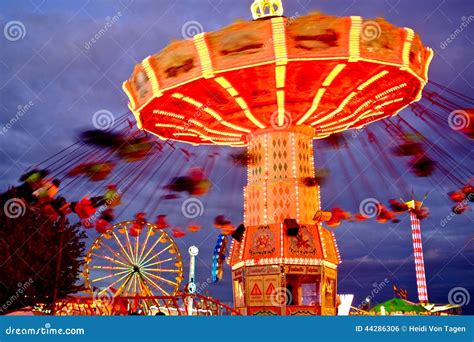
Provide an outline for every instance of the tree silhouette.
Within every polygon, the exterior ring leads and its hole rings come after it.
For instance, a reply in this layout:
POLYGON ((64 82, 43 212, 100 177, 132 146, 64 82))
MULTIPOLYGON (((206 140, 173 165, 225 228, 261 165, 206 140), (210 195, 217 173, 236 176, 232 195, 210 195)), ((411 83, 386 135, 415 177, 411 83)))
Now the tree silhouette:
POLYGON ((86 236, 84 232, 80 231, 78 224, 71 225, 67 220, 52 221, 42 214, 40 210, 25 205, 16 212, 16 219, 7 213, 6 200, 2 199, 0 205, 0 314, 4 314, 22 307, 43 303, 52 304, 55 290, 57 288, 57 298, 63 298, 80 290, 83 286, 78 283, 80 270, 83 263, 85 247, 84 239, 86 236), (60 254, 60 245, 63 249, 60 254), (61 244, 61 234, 63 239, 61 244))

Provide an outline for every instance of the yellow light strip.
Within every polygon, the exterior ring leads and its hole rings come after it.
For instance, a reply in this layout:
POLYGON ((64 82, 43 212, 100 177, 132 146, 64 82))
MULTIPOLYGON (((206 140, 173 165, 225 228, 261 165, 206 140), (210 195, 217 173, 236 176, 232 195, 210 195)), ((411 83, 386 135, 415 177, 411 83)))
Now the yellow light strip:
POLYGON ((232 87, 228 81, 223 77, 214 78, 216 79, 214 80, 222 87, 233 97, 237 96, 239 94, 236 89, 232 87))
MULTIPOLYGON (((373 113, 370 110, 361 115, 350 127, 347 128, 352 129, 361 129, 369 124, 371 122, 367 123, 361 124, 358 122, 363 119, 365 119, 369 117, 377 116, 382 114, 386 114, 385 112, 381 111, 373 113), (359 124, 358 126, 354 126, 357 124, 359 124)), ((402 107, 403 110, 405 108, 409 105, 405 105, 407 106, 402 107)), ((394 114, 392 116, 396 115, 399 111, 399 110, 394 114)), ((390 115, 386 115, 387 118, 390 115)))
POLYGON ((338 109, 340 110, 338 111, 340 111, 345 108, 345 107, 349 102, 351 99, 357 95, 357 92, 351 92, 344 100, 340 105, 338 109))
POLYGON ((282 17, 271 18, 272 27, 272 31, 274 47, 274 51, 276 59, 276 65, 283 65, 287 64, 288 59, 287 57, 286 36, 285 21, 286 19, 282 17))
POLYGON ((321 133, 322 131, 324 133, 329 132, 329 134, 333 134, 345 131, 346 130, 348 125, 344 124, 345 125, 341 125, 333 127, 321 129, 321 133))
MULTIPOLYGON (((226 132, 222 131, 214 130, 208 127, 202 123, 197 120, 193 119, 189 119, 188 122, 194 125, 202 128, 206 131, 210 133, 215 133, 213 134, 228 136, 233 137, 237 137, 241 138, 242 134, 226 132)), ((158 110, 154 110, 154 114, 157 114, 172 117, 177 119, 184 120, 185 118, 184 116, 179 114, 158 110)))
POLYGON ((358 107, 354 113, 357 114, 369 105, 373 103, 373 101, 374 100, 370 99, 368 100, 358 107))
POLYGON ((414 36, 414 32, 412 29, 408 28, 404 28, 405 31, 407 36, 406 37, 403 47, 403 51, 402 55, 403 61, 403 66, 407 69, 410 65, 410 52, 414 36))
POLYGON ((242 138, 242 134, 226 132, 212 129, 206 126, 197 120, 191 119, 187 122, 189 122, 199 127, 203 128, 207 132, 219 135, 234 137, 242 138))
POLYGON ((222 146, 239 147, 243 147, 247 146, 247 144, 243 142, 220 142, 209 139, 209 143, 205 142, 201 142, 200 145, 217 145, 222 146))
MULTIPOLYGON (((363 113, 356 118, 353 123, 349 122, 346 126, 345 124, 346 129, 353 128, 350 126, 353 126, 358 122, 363 119, 368 118, 366 117, 376 116, 384 113, 383 111, 379 111, 374 113, 372 113, 372 109, 369 110, 363 113)), ((378 109, 382 109, 383 107, 393 103, 402 101, 403 99, 404 98, 399 98, 399 99, 388 101, 379 105, 373 108, 378 109)), ((330 125, 328 125, 324 126, 325 130, 322 131, 327 131, 330 129, 337 129, 345 126, 341 125, 342 126, 333 126, 334 124, 330 125)), ((347 120, 351 118, 357 114, 357 112, 361 110, 362 106, 358 107, 358 111, 344 119, 347 120)), ((369 102, 368 100, 364 105, 369 102)), ((354 128, 358 128, 360 127, 356 127, 354 128)))
MULTIPOLYGON (((278 126, 281 127, 284 125, 285 117, 285 91, 283 90, 277 90, 277 94, 278 118, 278 126)), ((285 84, 286 70, 286 66, 284 65, 279 65, 281 66, 276 66, 275 72, 276 76, 276 83, 277 89, 279 89, 284 88, 285 84)))
MULTIPOLYGON (((352 98, 356 96, 358 92, 352 92, 345 98, 336 110, 330 113, 324 117, 320 119, 319 119, 311 124, 313 126, 327 119, 328 118, 333 116, 342 111, 352 98)), ((348 116, 333 123, 321 126, 322 128, 327 127, 329 127, 333 125, 341 122, 347 120, 347 119, 356 115, 355 111, 354 113, 348 116)))
POLYGON ((331 133, 316 133, 315 138, 318 139, 323 139, 331 135, 331 133))
POLYGON ((428 73, 429 67, 433 58, 434 54, 432 49, 431 48, 427 48, 428 53, 428 57, 426 63, 425 62, 424 77, 426 83, 428 80, 428 73))
POLYGON ((285 19, 282 17, 275 18, 271 19, 274 50, 276 61, 275 73, 276 81, 276 88, 281 90, 277 90, 278 121, 277 123, 280 128, 284 125, 285 117, 285 91, 280 89, 285 87, 286 75, 286 65, 288 61, 286 42, 286 38, 285 19))
POLYGON ((383 114, 385 113, 382 111, 376 112, 374 113, 373 114, 371 110, 363 113, 357 120, 358 121, 359 121, 366 118, 374 116, 377 116, 383 114))
POLYGON ((415 98, 413 102, 417 102, 421 100, 423 93, 424 88, 426 85, 426 83, 424 82, 422 82, 415 98))
POLYGON ((317 109, 321 100, 321 99, 324 94, 326 90, 325 88, 320 88, 317 93, 314 99, 311 107, 307 112, 297 123, 297 125, 300 125, 304 123, 308 118, 312 116, 317 109))
POLYGON ((198 121, 193 119, 189 119, 188 122, 194 124, 196 126, 203 128, 205 127, 202 123, 198 121))
POLYGON ((197 134, 201 137, 212 141, 213 140, 217 140, 235 142, 240 142, 241 140, 242 139, 234 138, 227 138, 215 137, 211 137, 195 129, 188 129, 190 128, 186 129, 190 132, 196 133, 197 134))
POLYGON ((338 111, 340 110, 336 109, 323 117, 315 121, 310 124, 312 126, 314 126, 324 121, 329 118, 334 116, 336 114, 340 112, 338 111))
POLYGON ((181 99, 182 100, 196 107, 200 108, 204 105, 202 103, 192 98, 186 96, 182 96, 181 99))
MULTIPOLYGON (((330 125, 322 126, 321 127, 322 131, 325 132, 329 132, 333 130, 338 130, 342 128, 346 128, 346 129, 354 123, 358 121, 360 118, 366 116, 364 115, 369 115, 372 111, 372 109, 369 109, 363 113, 356 119, 353 121, 351 121, 342 125, 336 126, 334 126, 336 123, 330 125)), ((345 121, 355 116, 357 114, 353 113, 355 114, 352 114, 348 117, 343 120, 345 121)))
POLYGON ((186 127, 172 124, 159 123, 155 123, 155 126, 161 128, 173 128, 183 130, 185 130, 185 128, 186 127))
POLYGON ((235 88, 231 87, 232 88, 226 89, 232 97, 235 97, 239 95, 237 94, 239 94, 235 88))
POLYGON ((282 65, 284 66, 277 66, 275 70, 276 72, 276 87, 278 88, 282 88, 285 86, 286 76, 286 66, 282 65))
POLYGON ((159 97, 162 96, 162 92, 161 92, 156 74, 151 64, 150 60, 152 57, 150 56, 143 60, 142 65, 150 82, 152 88, 152 92, 155 97, 159 97))
POLYGON ((358 87, 357 90, 360 91, 364 89, 376 81, 385 76, 390 73, 388 72, 390 71, 385 70, 381 72, 372 77, 358 87))
POLYGON ((244 110, 248 110, 248 107, 245 101, 242 97, 238 97, 236 98, 235 99, 235 100, 240 107, 244 110))
POLYGON ((260 122, 260 121, 256 119, 249 109, 245 101, 242 97, 235 97, 240 94, 233 87, 224 77, 219 77, 214 79, 216 82, 229 92, 230 95, 234 97, 234 99, 239 106, 240 106, 244 113, 247 118, 258 127, 262 129, 266 127, 260 122))
POLYGON ((153 113, 156 114, 167 116, 178 119, 183 120, 185 118, 184 115, 182 115, 174 113, 164 111, 160 110, 154 110, 153 113))
POLYGON ((207 106, 204 110, 205 112, 209 114, 217 120, 218 120, 220 124, 238 131, 242 131, 243 132, 248 133, 252 132, 250 130, 233 124, 221 119, 222 120, 217 119, 217 117, 220 117, 215 111, 208 107, 207 106))
POLYGON ((360 39, 362 27, 362 18, 359 16, 351 16, 351 26, 349 38, 349 61, 354 62, 358 61, 360 57, 360 39))
POLYGON ((177 132, 172 134, 175 136, 187 136, 196 137, 199 135, 192 133, 181 133, 177 132))
MULTIPOLYGON (((207 113, 216 120, 220 122, 223 121, 222 117, 216 112, 210 108, 205 106, 204 111, 207 113)), ((239 130, 243 130, 242 128, 238 128, 239 130)), ((238 127, 237 125, 236 127, 238 127)), ((245 131, 247 131, 246 129, 245 131)))
POLYGON ((206 43, 205 37, 205 33, 200 33, 194 37, 194 43, 198 53, 200 61, 202 72, 203 77, 206 79, 214 77, 214 73, 208 47, 206 43))
MULTIPOLYGON (((325 129, 325 131, 331 129, 343 127, 345 126, 346 128, 352 125, 352 121, 346 124, 338 126, 333 126, 340 123, 351 119, 364 109, 370 105, 374 101, 372 100, 368 100, 357 108, 353 113, 346 117, 333 123, 321 126, 322 129, 325 129)), ((371 110, 367 111, 360 115, 364 115, 370 112, 370 111, 371 110)), ((357 122, 359 120, 359 116, 355 121, 353 122, 357 122)))
POLYGON ((332 83, 333 81, 346 66, 346 64, 337 64, 333 69, 328 75, 323 83, 323 87, 329 87, 332 83))
POLYGON ((129 81, 125 81, 124 83, 123 81, 122 87, 123 91, 124 91, 129 99, 130 106, 131 108, 136 109, 137 104, 133 95, 132 94, 131 86, 129 81))
MULTIPOLYGON (((325 132, 332 131, 332 130, 344 127, 348 126, 347 125, 347 124, 335 126, 336 125, 340 123, 340 121, 336 121, 336 122, 329 124, 320 126, 320 130, 323 132, 325 132)), ((344 120, 348 119, 349 118, 344 118, 344 120)))
POLYGON ((235 142, 242 143, 240 139, 232 138, 211 137, 206 135, 203 133, 195 129, 190 129, 183 126, 177 125, 160 123, 156 123, 155 125, 156 127, 165 128, 171 128, 186 131, 183 133, 189 132, 197 134, 200 137, 206 140, 213 142, 216 140, 228 142, 235 142))
POLYGON ((292 164, 293 178, 294 180, 295 194, 296 214, 296 218, 299 223, 300 221, 300 209, 299 207, 300 203, 299 190, 297 174, 297 166, 296 168, 297 162, 297 158, 295 144, 295 133, 291 133, 290 137, 291 141, 292 164))
POLYGON ((218 77, 214 79, 216 80, 215 81, 225 89, 227 90, 228 89, 233 88, 231 84, 223 77, 218 77))
POLYGON ((285 91, 283 90, 278 90, 277 93, 278 114, 278 126, 281 127, 285 124, 285 91))
POLYGON ((263 182, 263 188, 264 186, 263 194, 264 198, 263 202, 263 212, 264 224, 267 224, 268 214, 268 204, 267 200, 268 196, 268 186, 269 168, 269 164, 268 157, 269 153, 268 142, 268 134, 264 134, 264 172, 265 178, 263 182))
MULTIPOLYGON (((247 129, 230 123, 224 120, 223 120, 222 116, 210 108, 206 106, 200 102, 195 100, 180 93, 175 93, 171 95, 173 96, 172 97, 179 99, 188 103, 209 114, 221 124, 230 128, 247 133, 250 133, 250 130, 247 129)), ((227 134, 231 134, 233 133, 229 133, 227 134)))
POLYGON ((258 127, 262 129, 266 128, 265 127, 260 121, 256 119, 249 109, 245 101, 242 97, 236 97, 238 98, 234 98, 237 103, 242 109, 247 118, 258 127))
POLYGON ((407 83, 403 83, 399 85, 394 87, 390 88, 383 92, 378 94, 378 95, 374 98, 379 99, 389 94, 390 93, 395 91, 406 87, 407 85, 407 83))
POLYGON ((399 98, 397 99, 388 101, 376 106, 375 105, 375 109, 380 109, 386 106, 394 103, 399 102, 404 100, 404 98, 399 98))
POLYGON ((132 112, 134 116, 137 123, 137 128, 141 130, 143 130, 143 126, 140 114, 139 112, 135 111, 130 108, 130 109, 132 112))
POLYGON ((161 140, 164 141, 168 141, 170 140, 179 142, 184 143, 190 144, 194 146, 198 146, 200 144, 191 141, 179 139, 173 138, 166 138, 160 135, 155 132, 147 130, 145 130, 149 133, 157 137, 161 140))

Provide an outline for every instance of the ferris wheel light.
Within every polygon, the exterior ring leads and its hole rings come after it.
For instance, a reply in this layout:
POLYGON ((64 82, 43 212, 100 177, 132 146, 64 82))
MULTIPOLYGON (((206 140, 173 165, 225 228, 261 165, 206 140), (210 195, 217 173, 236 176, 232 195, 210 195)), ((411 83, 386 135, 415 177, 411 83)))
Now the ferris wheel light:
MULTIPOLYGON (((100 297, 106 295, 111 288, 116 289, 112 297, 123 296, 171 296, 177 293, 183 277, 182 260, 178 249, 173 240, 165 232, 150 224, 138 236, 132 236, 127 232, 135 222, 130 221, 115 224, 107 233, 111 236, 107 240, 104 233, 99 236, 93 244, 94 248, 91 247, 85 259, 86 263, 83 270, 84 282, 88 292, 93 293, 100 297), (94 293, 94 287, 103 289, 94 293)), ((147 302, 140 300, 141 304, 147 302)))

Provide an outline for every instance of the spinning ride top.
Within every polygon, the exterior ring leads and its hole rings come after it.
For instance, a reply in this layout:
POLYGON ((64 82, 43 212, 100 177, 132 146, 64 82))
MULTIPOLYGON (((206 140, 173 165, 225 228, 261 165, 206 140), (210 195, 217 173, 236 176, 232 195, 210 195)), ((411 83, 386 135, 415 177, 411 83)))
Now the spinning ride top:
POLYGON ((231 247, 230 263, 232 267, 235 306, 243 314, 336 314, 337 269, 340 259, 333 233, 312 220, 315 214, 321 209, 319 185, 307 187, 302 180, 316 177, 313 156, 313 139, 321 139, 345 130, 360 129, 373 122, 393 116, 412 103, 418 101, 427 82, 428 67, 432 57, 432 50, 424 47, 419 36, 412 29, 395 27, 383 19, 366 20, 358 16, 336 17, 318 13, 289 18, 283 16, 281 1, 259 0, 252 7, 254 21, 247 22, 239 21, 219 31, 199 34, 190 39, 174 42, 155 55, 150 56, 134 68, 132 75, 123 85, 139 128, 163 140, 172 140, 195 145, 222 145, 247 148, 253 160, 248 166, 248 183, 244 190, 244 231, 241 242, 234 240, 231 247), (275 300, 282 292, 288 300, 275 300))

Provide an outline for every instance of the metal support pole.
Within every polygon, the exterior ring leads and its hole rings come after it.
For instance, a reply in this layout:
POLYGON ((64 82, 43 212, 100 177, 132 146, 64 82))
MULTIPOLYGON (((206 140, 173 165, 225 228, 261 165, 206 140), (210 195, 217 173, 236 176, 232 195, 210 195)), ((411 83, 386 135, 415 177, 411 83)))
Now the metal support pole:
POLYGON ((189 279, 187 287, 188 292, 187 305, 187 312, 189 316, 192 316, 194 307, 193 302, 193 295, 194 295, 196 291, 195 278, 195 258, 198 254, 199 253, 199 249, 195 246, 191 246, 189 249, 190 258, 189 275, 189 279))

